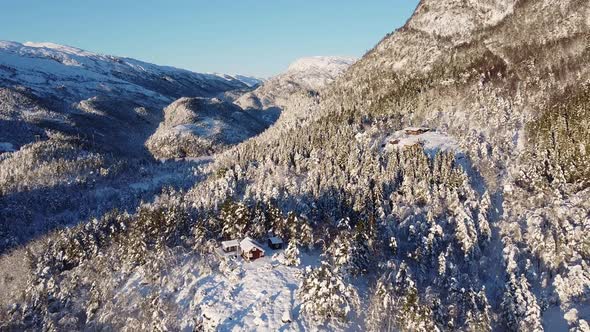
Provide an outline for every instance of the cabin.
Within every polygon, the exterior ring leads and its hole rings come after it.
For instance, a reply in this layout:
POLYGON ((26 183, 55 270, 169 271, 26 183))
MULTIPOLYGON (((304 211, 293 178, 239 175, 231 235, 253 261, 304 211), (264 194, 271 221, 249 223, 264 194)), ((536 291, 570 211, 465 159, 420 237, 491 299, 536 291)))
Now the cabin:
POLYGON ((284 244, 282 239, 278 237, 274 236, 268 238, 268 245, 271 249, 276 250, 282 249, 284 244))
POLYGON ((265 256, 265 252, 261 245, 249 237, 246 237, 239 243, 240 253, 243 258, 248 261, 257 259, 265 256))
POLYGON ((239 247, 239 241, 237 240, 231 240, 227 241, 223 241, 221 244, 222 250, 227 253, 233 252, 237 252, 239 247))
POLYGON ((399 144, 400 140, 398 139, 394 139, 389 142, 389 143, 393 145, 395 145, 399 144))
POLYGON ((430 131, 430 129, 428 128, 410 128, 405 130, 405 134, 414 136, 422 134, 430 131))

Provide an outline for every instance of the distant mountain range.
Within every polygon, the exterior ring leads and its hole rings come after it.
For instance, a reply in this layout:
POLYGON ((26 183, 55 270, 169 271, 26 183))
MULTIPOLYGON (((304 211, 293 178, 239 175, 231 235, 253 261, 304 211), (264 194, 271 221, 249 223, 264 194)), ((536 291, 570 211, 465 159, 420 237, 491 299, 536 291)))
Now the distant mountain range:
MULTIPOLYGON (((280 108, 264 111, 267 107, 284 105, 283 101, 295 92, 316 90, 330 82, 352 62, 352 58, 318 57, 302 59, 291 65, 286 73, 266 81, 245 75, 206 74, 165 66, 160 66, 129 58, 97 54, 73 47, 49 43, 23 43, 0 41, 0 88, 4 89, 4 108, 13 110, 4 114, 5 121, 0 122, 0 127, 5 129, 0 135, 0 142, 17 149, 24 144, 32 142, 34 137, 45 136, 45 130, 49 129, 77 136, 91 143, 97 149, 127 156, 148 155, 144 144, 163 118, 162 109, 182 97, 202 99, 199 117, 191 118, 202 123, 215 123, 219 132, 214 136, 219 142, 211 142, 212 146, 224 146, 229 143, 234 144, 258 133, 276 120, 281 112, 280 108), (249 99, 249 92, 256 88, 252 95, 262 99, 260 106, 246 105, 241 101, 249 99), (14 109, 36 109, 25 117, 14 109), (241 121, 253 123, 236 123, 235 114, 242 114, 241 121), (238 106, 230 104, 236 99, 238 105, 249 110, 245 114, 238 106), (217 98, 221 100, 206 101, 201 98, 217 98), (204 111, 203 107, 213 107, 213 111, 204 111), (246 133, 239 130, 247 127, 246 133)), ((202 131, 173 130, 164 124, 156 136, 162 138, 164 134, 166 144, 177 145, 190 133, 190 137, 197 138, 202 131)), ((187 155, 176 148, 159 145, 158 151, 177 151, 178 153, 156 154, 161 156, 177 157, 187 155)), ((195 152, 209 150, 193 148, 188 150, 195 152)), ((196 123, 184 123, 185 129, 196 123)), ((155 147, 153 138, 150 146, 155 147)), ((192 152, 188 156, 196 157, 192 152)))
POLYGON ((186 70, 152 64, 133 59, 93 53, 72 47, 48 43, 23 43, 0 41, 0 85, 4 87, 24 86, 39 97, 55 97, 68 102, 75 102, 99 95, 118 96, 126 95, 153 99, 167 102, 183 96, 214 96, 224 91, 247 88, 261 82, 257 79, 239 75, 235 76, 197 73, 186 70))

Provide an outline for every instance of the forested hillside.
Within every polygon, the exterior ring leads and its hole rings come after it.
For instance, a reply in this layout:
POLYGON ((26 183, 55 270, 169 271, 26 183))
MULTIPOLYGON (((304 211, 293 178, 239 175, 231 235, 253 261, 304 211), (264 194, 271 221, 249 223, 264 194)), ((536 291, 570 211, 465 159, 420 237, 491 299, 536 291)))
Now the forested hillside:
MULTIPOLYGON (((13 261, 26 262, 18 271, 3 271, 6 286, 0 304, 0 320, 6 329, 225 330, 513 331, 590 331, 590 133, 588 121, 590 82, 590 4, 583 0, 501 0, 487 1, 423 0, 406 25, 390 34, 328 86, 315 93, 300 92, 289 98, 277 122, 260 134, 217 154, 193 169, 191 185, 163 191, 153 202, 138 202, 136 211, 113 211, 70 228, 54 231, 11 252, 0 259, 3 269, 13 261), (222 240, 250 238, 265 241, 269 232, 288 243, 286 250, 257 261, 230 263, 215 253, 222 240)), ((103 160, 86 153, 71 166, 48 172, 83 174, 103 160)), ((5 192, 19 191, 22 182, 11 178, 0 183, 5 192)), ((46 167, 24 172, 43 172, 46 167)))

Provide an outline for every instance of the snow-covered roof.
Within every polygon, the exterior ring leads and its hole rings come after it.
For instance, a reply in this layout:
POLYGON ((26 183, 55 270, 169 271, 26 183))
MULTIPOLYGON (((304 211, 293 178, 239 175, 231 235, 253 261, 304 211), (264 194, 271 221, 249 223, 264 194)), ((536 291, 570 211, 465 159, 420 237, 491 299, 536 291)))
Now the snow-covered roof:
POLYGON ((457 153, 459 150, 459 143, 452 137, 444 133, 432 129, 421 127, 410 127, 398 131, 384 139, 383 146, 385 150, 402 149, 406 147, 418 144, 422 144, 425 152, 432 157, 439 151, 453 152, 457 153))
POLYGON ((283 242, 283 240, 281 238, 273 236, 274 237, 270 237, 269 239, 272 244, 282 244, 283 242))
POLYGON ((224 241, 222 242, 222 246, 223 248, 236 247, 240 245, 239 242, 239 240, 227 240, 229 241, 224 241))
POLYGON ((245 237, 240 243, 240 249, 243 251, 248 252, 252 250, 253 249, 257 249, 264 252, 264 250, 262 247, 262 246, 252 239, 248 237, 245 237))

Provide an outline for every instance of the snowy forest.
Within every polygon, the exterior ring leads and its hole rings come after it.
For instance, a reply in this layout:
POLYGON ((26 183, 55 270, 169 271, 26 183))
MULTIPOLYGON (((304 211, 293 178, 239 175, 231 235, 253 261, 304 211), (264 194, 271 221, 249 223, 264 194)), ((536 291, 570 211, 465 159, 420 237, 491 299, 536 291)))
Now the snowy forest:
MULTIPOLYGON (((590 4, 583 0, 503 0, 481 1, 423 0, 405 26, 387 35, 358 61, 320 59, 329 74, 291 72, 251 87, 232 78, 212 85, 192 100, 173 93, 175 86, 143 81, 122 69, 118 78, 135 83, 130 101, 118 95, 94 97, 95 91, 82 91, 75 110, 63 111, 52 94, 11 74, 10 63, 0 67, 0 331, 111 331, 267 331, 557 331, 590 332, 590 4), (248 238, 259 243, 266 255, 258 259, 227 258, 219 249, 223 242, 248 238), (265 245, 270 236, 283 240, 283 248, 274 251, 265 245), (292 83, 303 76, 322 81, 292 83), (98 133, 108 131, 115 144, 98 133)), ((0 44, 0 59, 14 47, 0 44)), ((183 76, 183 83, 204 78, 183 76)))

